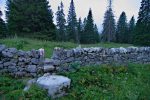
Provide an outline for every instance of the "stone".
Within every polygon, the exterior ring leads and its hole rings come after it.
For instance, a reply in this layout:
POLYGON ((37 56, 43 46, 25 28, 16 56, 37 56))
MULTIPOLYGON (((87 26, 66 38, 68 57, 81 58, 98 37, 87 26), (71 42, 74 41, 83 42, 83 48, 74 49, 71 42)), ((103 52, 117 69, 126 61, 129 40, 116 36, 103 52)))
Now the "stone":
POLYGON ((8 71, 12 73, 18 72, 17 71, 17 70, 16 66, 8 66, 8 71))
POLYGON ((56 70, 54 69, 56 68, 52 65, 44 65, 44 72, 48 72, 56 70))
POLYGON ((30 51, 28 51, 26 52, 29 57, 33 56, 32 55, 32 52, 30 51))
POLYGON ((9 58, 13 57, 13 54, 9 52, 5 51, 2 51, 2 56, 5 57, 9 57, 9 58))
POLYGON ((7 47, 5 45, 0 45, 0 52, 1 52, 7 47))
POLYGON ((4 67, 9 67, 7 66, 11 65, 11 62, 5 62, 4 65, 4 67))
POLYGON ((18 56, 22 56, 26 55, 26 52, 21 50, 18 51, 18 56))
POLYGON ((1 62, 0 60, 0 64, 3 64, 2 60, 1 62))
POLYGON ((60 97, 66 95, 67 90, 70 88, 71 80, 68 78, 63 76, 55 75, 51 75, 47 74, 43 76, 38 78, 37 81, 37 85, 44 89, 48 90, 48 94, 51 98, 55 98, 60 97))
POLYGON ((47 58, 44 60, 44 64, 50 64, 51 63, 51 59, 47 58))
POLYGON ((28 65, 27 70, 28 72, 32 73, 36 73, 37 71, 36 65, 28 65))
POLYGON ((4 64, 0 64, 0 69, 3 69, 4 66, 2 65, 4 64))
POLYGON ((26 75, 26 72, 22 71, 18 71, 20 72, 16 72, 15 75, 17 77, 22 77, 26 75))
POLYGON ((67 57, 72 57, 74 53, 73 50, 68 50, 67 53, 67 57))
POLYGON ((36 66, 39 62, 39 60, 35 58, 32 58, 31 61, 32 64, 36 64, 36 66))
POLYGON ((8 51, 11 53, 17 53, 17 49, 15 48, 8 48, 8 51))
POLYGON ((120 47, 120 53, 126 53, 127 51, 127 49, 122 47, 120 47))
POLYGON ((59 60, 49 59, 45 59, 44 64, 56 65, 56 66, 61 64, 61 61, 59 60))

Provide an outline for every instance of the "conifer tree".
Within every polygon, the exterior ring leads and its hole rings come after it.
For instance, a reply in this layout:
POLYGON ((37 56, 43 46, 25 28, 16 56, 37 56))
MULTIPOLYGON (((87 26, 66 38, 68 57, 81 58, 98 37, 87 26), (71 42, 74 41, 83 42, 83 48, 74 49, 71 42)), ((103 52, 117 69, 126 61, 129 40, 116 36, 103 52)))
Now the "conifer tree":
POLYGON ((125 12, 121 12, 123 13, 121 14, 117 24, 117 32, 116 36, 117 38, 117 42, 122 43, 127 43, 128 39, 128 33, 127 20, 126 13, 125 12))
POLYGON ((87 22, 87 18, 85 17, 83 21, 83 31, 85 29, 86 23, 87 22))
POLYGON ((0 38, 5 38, 7 34, 7 30, 6 25, 2 18, 1 18, 3 14, 2 15, 2 11, 0 11, 0 38))
POLYGON ((78 33, 79 37, 79 41, 81 41, 81 36, 83 32, 83 26, 81 18, 79 18, 77 26, 78 33))
POLYGON ((94 23, 93 19, 92 10, 90 9, 87 17, 86 24, 84 30, 84 31, 81 37, 82 37, 81 40, 82 38, 81 42, 83 43, 87 43, 85 44, 90 43, 96 43, 97 42, 95 38, 96 37, 95 34, 96 36, 94 29, 94 23))
POLYGON ((112 7, 112 0, 109 0, 109 5, 107 11, 105 13, 103 25, 103 29, 101 37, 101 41, 106 42, 114 42, 116 39, 116 34, 115 21, 113 12, 112 7))
POLYGON ((128 29, 128 43, 133 43, 133 38, 135 34, 135 20, 133 15, 129 22, 128 29))
POLYGON ((150 0, 142 0, 141 5, 139 12, 138 20, 136 26, 136 35, 134 41, 135 44, 143 45, 150 46, 150 0))
POLYGON ((69 41, 72 41, 77 42, 78 41, 77 38, 78 34, 77 33, 77 21, 75 9, 74 2, 75 1, 71 0, 69 11, 67 21, 67 25, 68 23, 67 28, 67 33, 69 41))
POLYGON ((94 30, 95 36, 94 34, 96 42, 99 42, 100 40, 100 36, 98 30, 96 23, 94 26, 94 30))
POLYGON ((66 39, 66 26, 65 25, 66 23, 64 11, 64 6, 62 2, 61 3, 59 7, 58 5, 58 10, 56 14, 57 18, 56 17, 57 23, 57 40, 62 41, 66 41, 67 37, 66 39))
POLYGON ((53 15, 52 11, 48 5, 49 4, 47 0, 8 0, 7 3, 7 16, 6 14, 8 24, 8 28, 10 32, 14 35, 15 34, 19 36, 24 37, 34 38, 50 40, 54 40, 56 36, 55 31, 55 26, 53 22, 53 15))

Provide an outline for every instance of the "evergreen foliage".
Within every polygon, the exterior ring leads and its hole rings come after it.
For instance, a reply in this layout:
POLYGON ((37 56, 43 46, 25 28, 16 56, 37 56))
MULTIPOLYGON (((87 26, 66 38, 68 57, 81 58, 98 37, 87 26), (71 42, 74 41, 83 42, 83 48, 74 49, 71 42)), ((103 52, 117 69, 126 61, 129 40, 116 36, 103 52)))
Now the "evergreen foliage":
POLYGON ((116 31, 115 22, 114 16, 112 8, 112 0, 109 0, 109 6, 106 12, 105 13, 103 25, 103 29, 101 37, 101 41, 106 42, 114 42, 116 40, 116 36, 114 35, 116 35, 116 31))
POLYGON ((128 29, 128 43, 133 43, 133 39, 135 35, 135 20, 133 15, 129 22, 128 29))
POLYGON ((97 39, 98 33, 95 33, 94 27, 94 23, 93 19, 92 10, 90 9, 87 17, 87 21, 85 18, 84 23, 85 25, 84 30, 84 31, 81 37, 81 42, 84 43, 96 43, 97 41, 97 39))
POLYGON ((95 40, 96 42, 100 42, 100 35, 99 34, 97 25, 95 23, 94 27, 94 31, 95 35, 93 36, 95 36, 95 40))
POLYGON ((5 38, 7 35, 7 30, 6 25, 2 18, 1 18, 3 14, 2 15, 2 11, 0 11, 0 38, 5 38))
POLYGON ((81 18, 79 18, 78 22, 77 27, 79 38, 79 43, 81 40, 81 35, 83 32, 83 26, 81 18))
POLYGON ((150 46, 150 0, 142 0, 141 5, 139 12, 138 21, 137 20, 136 31, 135 39, 134 43, 136 44, 150 46))
POLYGON ((57 18, 56 17, 57 25, 57 40, 60 41, 66 41, 67 37, 66 39, 66 26, 65 25, 66 23, 64 11, 64 6, 62 2, 61 3, 59 7, 58 5, 58 10, 56 14, 57 18))
POLYGON ((75 9, 74 2, 75 1, 71 0, 70 6, 68 14, 67 23, 68 24, 67 27, 67 33, 68 37, 67 35, 69 41, 77 42, 77 35, 78 37, 77 32, 77 21, 75 9))
POLYGON ((116 33, 117 42, 122 43, 127 43, 128 41, 128 27, 126 13, 125 12, 121 12, 123 13, 121 14, 117 24, 117 35, 116 33))
POLYGON ((46 0, 8 0, 7 3, 7 13, 6 15, 8 24, 8 28, 12 35, 16 35, 22 37, 36 38, 40 39, 53 40, 56 38, 55 27, 54 23, 53 22, 53 15, 52 11, 48 5, 48 1, 46 0))

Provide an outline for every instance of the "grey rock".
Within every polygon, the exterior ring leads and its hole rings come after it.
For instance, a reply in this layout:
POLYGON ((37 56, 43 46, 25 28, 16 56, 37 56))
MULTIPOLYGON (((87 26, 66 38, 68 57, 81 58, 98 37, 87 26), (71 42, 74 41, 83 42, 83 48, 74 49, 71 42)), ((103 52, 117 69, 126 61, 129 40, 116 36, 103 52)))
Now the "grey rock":
POLYGON ((17 66, 18 65, 20 67, 25 67, 25 62, 18 62, 17 66))
POLYGON ((3 64, 2 60, 1 62, 0 60, 0 64, 3 64))
POLYGON ((67 57, 72 57, 74 54, 73 50, 68 50, 67 53, 67 57))
POLYGON ((27 70, 28 72, 32 73, 36 73, 37 72, 37 68, 36 65, 28 65, 27 70))
POLYGON ((17 77, 23 77, 27 74, 26 73, 25 71, 18 71, 20 72, 16 72, 15 75, 17 77))
POLYGON ((26 54, 26 52, 25 51, 19 50, 18 52, 18 56, 25 56, 26 54))
POLYGON ((31 53, 32 57, 39 58, 40 54, 39 55, 39 51, 33 49, 32 51, 31 49, 31 53))
POLYGON ((51 63, 51 59, 47 58, 44 60, 44 64, 50 64, 51 63))
POLYGON ((5 62, 4 64, 4 68, 5 67, 11 66, 12 62, 5 62))
POLYGON ((31 75, 31 77, 36 77, 37 75, 37 73, 30 73, 31 75))
POLYGON ((14 56, 12 53, 6 51, 2 51, 2 56, 5 57, 9 57, 10 58, 14 56))
POLYGON ((7 47, 5 45, 0 45, 0 52, 1 52, 7 47))
POLYGON ((8 48, 8 51, 11 53, 17 53, 18 52, 16 48, 8 48))
POLYGON ((66 95, 66 93, 67 91, 65 90, 69 89, 71 81, 69 78, 63 76, 53 75, 45 75, 43 76, 38 78, 37 81, 37 85, 43 88, 44 89, 48 90, 48 93, 51 98, 55 98, 60 97, 66 95))
POLYGON ((3 64, 0 64, 0 69, 3 69, 4 68, 3 64))
POLYGON ((54 69, 56 68, 52 65, 44 65, 44 72, 48 72, 56 70, 54 69))
POLYGON ((45 59, 44 64, 45 64, 49 65, 47 64, 54 65, 60 65, 61 63, 61 61, 59 60, 49 59, 45 59))
POLYGON ((11 59, 10 62, 15 63, 19 62, 18 61, 18 59, 11 59))
POLYGON ((32 58, 31 61, 32 64, 38 64, 39 62, 39 60, 35 58, 32 58))
POLYGON ((8 71, 12 73, 18 72, 17 71, 17 70, 16 66, 8 66, 8 71))
POLYGON ((33 56, 32 55, 32 52, 30 51, 28 51, 26 52, 29 57, 33 56))

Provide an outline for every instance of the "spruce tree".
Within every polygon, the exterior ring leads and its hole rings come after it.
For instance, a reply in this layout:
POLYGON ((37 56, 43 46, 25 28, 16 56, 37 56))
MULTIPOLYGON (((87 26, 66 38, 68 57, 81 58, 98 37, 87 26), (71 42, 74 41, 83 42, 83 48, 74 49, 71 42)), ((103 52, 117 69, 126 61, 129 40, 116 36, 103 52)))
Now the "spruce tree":
POLYGON ((2 11, 0 11, 0 38, 5 38, 7 34, 7 30, 6 25, 2 18, 1 18, 3 14, 2 15, 2 11))
POLYGON ((123 13, 121 14, 117 24, 117 32, 116 36, 117 38, 117 42, 122 43, 127 43, 128 39, 128 33, 127 20, 126 13, 125 12, 121 12, 123 13))
POLYGON ((94 26, 94 30, 95 36, 94 34, 95 38, 95 41, 98 42, 100 41, 100 36, 98 30, 96 23, 94 26))
POLYGON ((77 35, 78 37, 77 30, 77 21, 75 9, 74 2, 75 1, 71 0, 69 11, 67 21, 68 26, 67 24, 67 30, 68 40, 71 41, 77 42, 77 35))
POLYGON ((67 37, 66 39, 66 26, 65 25, 66 23, 64 11, 64 6, 62 2, 61 3, 59 7, 58 5, 58 10, 56 14, 57 18, 56 17, 57 25, 57 40, 62 41, 66 41, 67 37))
POLYGON ((103 25, 103 29, 101 37, 101 41, 106 42, 114 42, 116 39, 116 35, 115 37, 116 34, 115 21, 113 12, 112 7, 112 0, 109 0, 109 5, 107 11, 105 13, 103 25))
POLYGON ((135 34, 135 20, 133 15, 129 22, 128 29, 128 43, 133 43, 133 38, 135 34))
POLYGON ((8 28, 9 30, 12 34, 13 35, 15 34, 22 37, 37 38, 39 39, 54 40, 56 36, 55 31, 55 26, 53 22, 53 15, 52 11, 48 5, 49 4, 47 0, 8 0, 7 3, 7 16, 6 14, 8 24, 8 28))
POLYGON ((81 40, 81 36, 83 32, 83 26, 81 18, 79 18, 77 26, 78 33, 79 39, 79 43, 81 40))
POLYGON ((85 17, 83 21, 83 31, 85 29, 86 23, 87 22, 87 18, 85 17))
POLYGON ((82 42, 83 43, 87 43, 85 44, 90 43, 96 43, 97 42, 95 38, 96 37, 95 34, 96 36, 94 29, 94 23, 93 19, 92 10, 90 9, 88 14, 86 24, 84 30, 84 31, 81 37, 82 37, 81 43, 82 42))
POLYGON ((135 44, 142 45, 150 46, 150 0, 142 0, 141 5, 139 12, 138 21, 137 20, 136 31, 136 35, 134 41, 135 44))

